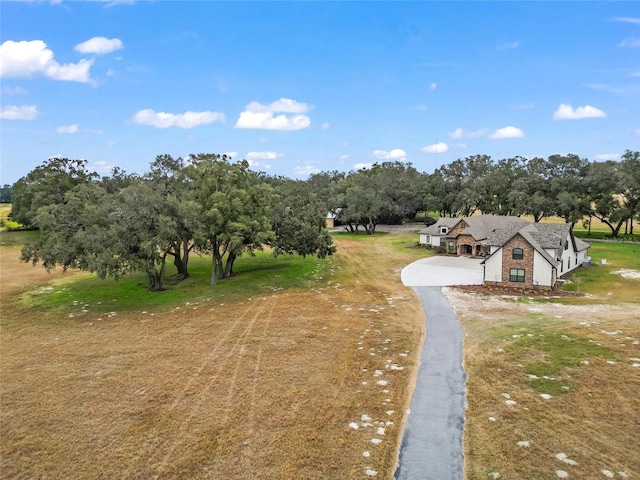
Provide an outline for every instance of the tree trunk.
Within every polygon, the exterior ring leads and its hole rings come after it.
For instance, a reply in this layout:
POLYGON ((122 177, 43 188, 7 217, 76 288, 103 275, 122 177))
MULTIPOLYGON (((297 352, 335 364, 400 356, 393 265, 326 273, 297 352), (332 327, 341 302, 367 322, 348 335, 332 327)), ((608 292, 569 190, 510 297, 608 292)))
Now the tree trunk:
POLYGON ((153 292, 163 291, 164 290, 162 282, 161 276, 157 271, 148 272, 148 289, 153 292))
POLYGON ((218 245, 217 236, 214 235, 209 241, 211 245, 212 255, 212 268, 210 284, 213 286, 217 285, 219 277, 220 279, 219 270, 220 265, 222 262, 222 258, 220 254, 220 246, 218 245))
POLYGON ((166 256, 162 258, 161 266, 159 270, 156 269, 153 260, 149 260, 149 267, 147 272, 148 276, 148 289, 153 292, 163 291, 164 290, 162 278, 164 273, 164 269, 166 256))
POLYGON ((213 286, 217 285, 218 281, 217 272, 217 255, 215 251, 214 250, 212 257, 212 271, 211 275, 210 284, 213 286))
POLYGON ((618 235, 621 227, 624 222, 624 220, 620 221, 615 227, 611 222, 604 218, 596 216, 596 218, 598 218, 604 223, 611 229, 612 237, 613 238, 617 238, 618 235))
POLYGON ((224 273, 223 278, 227 278, 231 277, 232 273, 233 265, 237 256, 232 252, 230 252, 227 258, 224 273))
POLYGON ((177 277, 180 281, 189 277, 188 266, 189 256, 191 248, 188 244, 188 240, 184 240, 180 243, 176 243, 175 247, 174 264, 177 270, 177 277))

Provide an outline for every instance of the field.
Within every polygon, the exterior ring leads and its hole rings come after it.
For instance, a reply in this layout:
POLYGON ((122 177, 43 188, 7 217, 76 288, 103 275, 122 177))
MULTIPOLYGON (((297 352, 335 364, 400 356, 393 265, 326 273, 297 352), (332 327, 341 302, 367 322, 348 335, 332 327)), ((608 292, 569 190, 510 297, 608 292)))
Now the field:
POLYGON ((367 467, 388 477, 394 469, 401 425, 409 402, 410 386, 415 373, 415 357, 423 328, 423 316, 414 294, 399 283, 399 269, 421 253, 398 245, 399 237, 389 235, 361 236, 337 237, 339 255, 326 260, 262 257, 237 263, 239 275, 221 289, 206 286, 206 259, 194 265, 192 282, 157 295, 145 292, 143 278, 118 283, 98 281, 83 273, 53 274, 17 262, 19 249, 4 237, 0 248, 2 273, 2 397, 0 442, 3 478, 364 478, 367 467), (154 298, 141 308, 141 296, 154 298), (113 298, 119 288, 124 298, 113 298), (289 279, 298 277, 296 288, 289 279))
MULTIPOLYGON (((238 276, 213 288, 207 285, 208 259, 193 258, 192 278, 179 284, 169 282, 167 293, 149 294, 142 276, 106 283, 80 272, 47 274, 43 269, 18 263, 19 246, 29 232, 0 233, 2 303, 0 444, 3 478, 174 478, 359 479, 377 471, 377 478, 392 478, 402 426, 414 382, 424 319, 415 294, 399 283, 400 268, 427 253, 414 247, 416 234, 335 235, 339 254, 322 262, 312 258, 260 256, 238 260, 238 276)), ((595 243, 590 252, 595 266, 576 272, 567 287, 588 295, 584 297, 540 300, 484 296, 446 288, 465 330, 465 367, 469 378, 464 446, 467 479, 507 478, 511 479, 566 478, 638 478, 640 468, 636 437, 640 424, 640 280, 627 273, 640 271, 639 246, 595 243)))

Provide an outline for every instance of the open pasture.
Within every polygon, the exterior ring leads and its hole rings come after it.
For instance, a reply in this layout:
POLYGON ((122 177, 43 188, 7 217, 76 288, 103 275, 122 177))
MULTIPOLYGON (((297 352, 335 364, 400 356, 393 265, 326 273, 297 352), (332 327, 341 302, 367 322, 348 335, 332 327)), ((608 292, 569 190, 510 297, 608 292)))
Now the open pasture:
MULTIPOLYGON (((231 282, 214 287, 186 286, 195 293, 189 298, 169 292, 147 293, 142 284, 98 281, 83 273, 50 274, 17 261, 18 248, 0 247, 2 267, 2 429, 0 437, 3 478, 367 478, 366 470, 379 472, 380 479, 393 473, 399 433, 408 403, 423 320, 414 292, 400 284, 398 270, 416 255, 391 246, 391 235, 372 238, 337 239, 339 254, 325 261, 297 259, 285 269, 266 264, 292 259, 260 259, 253 273, 250 258, 231 282), (135 308, 136 300, 112 301, 117 289, 150 297, 166 295, 161 302, 135 308), (300 278, 298 288, 286 283, 292 268, 300 278)), ((194 263, 194 282, 201 267, 194 263)))

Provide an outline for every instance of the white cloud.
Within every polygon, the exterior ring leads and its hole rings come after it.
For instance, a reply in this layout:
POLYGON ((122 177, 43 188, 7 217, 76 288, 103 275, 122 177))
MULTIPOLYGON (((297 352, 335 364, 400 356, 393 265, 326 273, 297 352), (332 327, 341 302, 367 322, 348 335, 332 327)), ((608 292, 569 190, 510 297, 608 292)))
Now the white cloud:
POLYGON ((512 126, 508 126, 497 130, 488 137, 494 139, 519 138, 525 137, 524 133, 521 129, 512 126))
POLYGON ((614 153, 608 153, 606 154, 599 154, 595 156, 596 161, 597 160, 605 161, 612 160, 619 160, 620 158, 620 154, 614 153))
POLYGON ((406 152, 401 149, 394 149, 390 151, 380 150, 375 150, 373 153, 376 158, 384 160, 404 160, 406 157, 406 152))
POLYGON ((84 129, 84 132, 88 134, 94 134, 99 135, 104 133, 104 131, 100 129, 84 129))
POLYGON ((438 143, 434 144, 421 148, 421 151, 425 153, 441 153, 449 151, 449 147, 446 143, 442 142, 438 143))
POLYGON ((10 120, 33 120, 37 117, 39 113, 35 105, 27 105, 17 106, 9 105, 0 109, 0 118, 10 120))
POLYGON ((89 163, 88 167, 90 170, 103 175, 109 175, 117 165, 107 163, 107 161, 101 160, 94 163, 89 163))
POLYGON ((640 39, 639 39, 635 37, 631 37, 621 41, 618 45, 620 47, 640 47, 640 39))
POLYGON ((253 151, 247 153, 245 157, 248 161, 257 160, 273 160, 284 155, 276 152, 270 151, 265 151, 259 152, 253 151))
POLYGON ((3 95, 7 95, 11 96, 16 95, 25 95, 27 94, 27 90, 19 86, 14 88, 8 87, 2 87, 1 92, 3 95))
POLYGON ((188 111, 181 114, 177 114, 161 112, 156 112, 151 109, 144 109, 137 112, 131 119, 134 123, 141 125, 150 125, 159 128, 180 127, 178 128, 188 129, 203 125, 209 124, 217 121, 225 123, 225 115, 221 112, 216 112, 208 111, 198 112, 188 111))
POLYGON ((43 75, 53 80, 85 82, 91 81, 89 70, 93 64, 93 60, 82 59, 77 63, 59 64, 54 58, 53 51, 48 48, 45 42, 40 40, 15 42, 9 40, 0 45, 0 77, 15 78, 29 78, 35 75, 43 75))
POLYGON ((340 156, 339 159, 341 160, 345 160, 349 158, 349 155, 348 154, 344 154, 340 156))
POLYGON ((254 160, 250 160, 250 159, 246 161, 248 163, 250 167, 256 168, 260 168, 263 170, 267 170, 271 168, 271 165, 269 164, 262 164, 254 160))
POLYGON ((298 166, 294 167, 294 174, 297 176, 307 176, 313 174, 320 173, 321 170, 311 164, 307 164, 303 166, 298 166))
POLYGON ((353 167, 354 170, 369 169, 371 168, 373 164, 372 163, 362 162, 360 163, 356 163, 353 167))
POLYGON ((515 49, 519 47, 519 42, 515 41, 513 42, 507 42, 499 45, 498 44, 497 49, 503 50, 501 49, 515 49))
POLYGON ((68 134, 73 134, 77 133, 78 129, 78 125, 76 124, 71 124, 73 125, 64 126, 60 126, 56 128, 57 133, 68 134))
POLYGON ((466 130, 458 127, 453 132, 449 132, 449 136, 454 139, 461 138, 474 138, 483 136, 489 134, 489 129, 485 128, 475 131, 466 130))
POLYGON ((330 123, 326 122, 322 124, 321 128, 324 130, 326 130, 330 128, 330 123))
POLYGON ((429 91, 434 91, 438 86, 438 84, 434 82, 433 82, 429 84, 429 91))
POLYGON ((572 120, 590 118, 597 118, 606 117, 606 113, 599 109, 586 104, 584 107, 577 107, 575 110, 570 104, 561 104, 554 113, 553 120, 572 120))
POLYGON ((75 45, 74 50, 81 53, 88 54, 106 54, 123 48, 123 44, 121 40, 117 38, 109 39, 105 37, 94 37, 86 41, 75 45))
POLYGON ((254 101, 247 105, 244 110, 240 115, 234 127, 239 128, 291 131, 304 129, 310 127, 311 121, 307 115, 302 115, 311 109, 308 104, 285 98, 282 98, 268 105, 264 105, 254 101), (282 113, 279 115, 273 115, 277 113, 282 113))
POLYGON ((636 17, 616 17, 611 20, 618 22, 622 22, 640 25, 640 18, 636 17))

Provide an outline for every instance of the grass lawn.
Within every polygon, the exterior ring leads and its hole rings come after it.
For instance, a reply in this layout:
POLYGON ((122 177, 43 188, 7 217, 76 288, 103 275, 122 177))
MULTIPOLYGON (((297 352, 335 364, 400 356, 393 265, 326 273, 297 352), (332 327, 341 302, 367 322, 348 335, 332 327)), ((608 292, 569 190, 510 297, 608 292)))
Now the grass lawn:
MULTIPOLYGON (((640 261, 640 243, 610 243, 594 241, 588 253, 592 258, 592 266, 588 268, 580 268, 572 275, 569 283, 565 286, 566 290, 586 293, 590 295, 590 300, 600 302, 604 300, 616 302, 640 302, 640 261)), ((575 299, 573 301, 578 303, 585 300, 575 299)))

